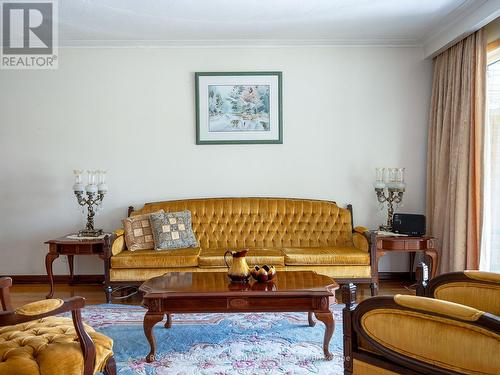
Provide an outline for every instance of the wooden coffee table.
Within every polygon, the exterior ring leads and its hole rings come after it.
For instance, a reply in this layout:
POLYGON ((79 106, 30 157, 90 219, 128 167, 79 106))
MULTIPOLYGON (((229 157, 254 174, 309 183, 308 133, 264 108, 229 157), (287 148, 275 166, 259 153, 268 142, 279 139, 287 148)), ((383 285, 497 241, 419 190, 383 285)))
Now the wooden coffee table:
POLYGON ((247 284, 231 283, 225 272, 182 272, 170 273, 148 280, 142 284, 139 290, 144 293, 143 304, 148 310, 144 318, 144 331, 151 348, 146 358, 147 363, 155 360, 156 344, 153 332, 153 326, 167 316, 165 328, 170 328, 172 324, 172 313, 197 313, 276 312, 308 312, 309 325, 314 327, 315 323, 312 314, 325 324, 325 332, 323 344, 324 355, 327 360, 332 360, 332 355, 329 351, 329 343, 334 331, 334 321, 332 313, 329 308, 329 298, 333 296, 335 291, 339 286, 333 279, 310 271, 302 272, 278 272, 274 280, 266 283, 260 283, 253 281, 247 284))

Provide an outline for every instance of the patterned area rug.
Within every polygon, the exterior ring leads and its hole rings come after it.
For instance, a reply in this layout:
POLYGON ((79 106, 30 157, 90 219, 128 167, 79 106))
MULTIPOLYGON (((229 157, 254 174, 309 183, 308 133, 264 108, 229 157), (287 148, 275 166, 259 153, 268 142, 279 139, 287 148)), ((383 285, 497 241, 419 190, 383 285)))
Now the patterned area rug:
POLYGON ((153 329, 157 342, 157 361, 151 364, 145 362, 144 357, 149 351, 149 346, 143 332, 142 322, 145 311, 141 306, 111 305, 86 306, 83 314, 84 320, 97 330, 113 338, 118 374, 124 375, 197 374, 231 375, 236 374, 323 374, 327 375, 343 373, 342 355, 342 305, 331 306, 335 316, 335 332, 330 344, 330 350, 334 356, 332 361, 324 360, 322 345, 324 333, 324 326, 320 321, 313 327, 307 326, 307 313, 237 314, 174 314, 172 328, 166 330, 160 322, 153 329))

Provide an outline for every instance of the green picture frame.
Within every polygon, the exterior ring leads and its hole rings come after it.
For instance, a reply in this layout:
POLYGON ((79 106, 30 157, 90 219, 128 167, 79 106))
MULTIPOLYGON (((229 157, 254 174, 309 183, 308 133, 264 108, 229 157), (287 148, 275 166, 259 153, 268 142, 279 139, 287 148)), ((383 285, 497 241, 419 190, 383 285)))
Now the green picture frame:
POLYGON ((196 140, 196 145, 225 144, 283 144, 282 107, 282 71, 253 71, 251 72, 195 72, 196 140))

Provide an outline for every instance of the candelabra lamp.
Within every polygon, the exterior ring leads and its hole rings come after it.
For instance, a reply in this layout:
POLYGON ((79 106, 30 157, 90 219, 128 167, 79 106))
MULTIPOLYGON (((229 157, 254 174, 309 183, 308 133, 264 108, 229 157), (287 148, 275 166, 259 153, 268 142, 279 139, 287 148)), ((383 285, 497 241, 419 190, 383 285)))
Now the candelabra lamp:
POLYGON ((95 229, 94 224, 94 216, 102 207, 102 202, 108 190, 108 188, 105 182, 106 171, 103 170, 87 171, 88 175, 88 183, 85 187, 82 181, 82 170, 74 170, 75 178, 75 183, 73 186, 73 190, 79 205, 82 206, 83 212, 87 209, 87 220, 86 227, 78 232, 78 235, 82 237, 97 237, 103 234, 103 229, 95 229))
POLYGON ((402 202, 406 186, 404 180, 405 176, 405 168, 381 168, 376 168, 376 179, 374 186, 378 202, 382 205, 387 202, 387 221, 386 225, 382 225, 378 228, 383 231, 387 231, 391 232, 393 228, 393 216, 395 209, 394 205, 399 206, 402 202), (386 174, 386 169, 387 169, 387 177, 386 174))

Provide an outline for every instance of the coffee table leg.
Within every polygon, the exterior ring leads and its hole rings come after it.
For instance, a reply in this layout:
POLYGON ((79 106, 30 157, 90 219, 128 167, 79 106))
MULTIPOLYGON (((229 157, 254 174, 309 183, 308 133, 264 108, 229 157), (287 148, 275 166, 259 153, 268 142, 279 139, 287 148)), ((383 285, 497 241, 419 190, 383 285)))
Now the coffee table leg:
POLYGON ((171 314, 168 313, 166 314, 167 320, 164 326, 166 328, 171 328, 172 324, 172 319, 171 314))
POLYGON ((308 322, 310 327, 314 327, 316 323, 313 318, 313 314, 312 312, 308 312, 308 322))
POLYGON ((147 312, 145 315, 143 325, 145 334, 148 341, 150 345, 150 351, 145 360, 149 363, 155 361, 156 344, 155 339, 153 333, 153 328, 156 323, 162 321, 164 314, 160 313, 153 313, 147 312))
POLYGON ((325 324, 325 334, 324 338, 323 347, 324 353, 326 360, 331 360, 333 357, 329 350, 329 344, 332 336, 334 332, 334 321, 333 316, 331 312, 315 312, 316 318, 321 321, 325 324))

